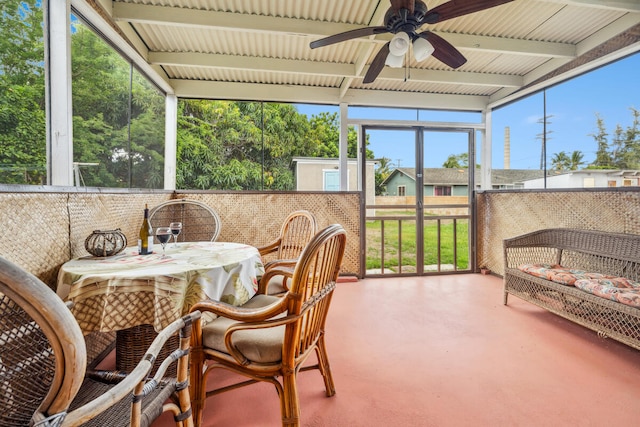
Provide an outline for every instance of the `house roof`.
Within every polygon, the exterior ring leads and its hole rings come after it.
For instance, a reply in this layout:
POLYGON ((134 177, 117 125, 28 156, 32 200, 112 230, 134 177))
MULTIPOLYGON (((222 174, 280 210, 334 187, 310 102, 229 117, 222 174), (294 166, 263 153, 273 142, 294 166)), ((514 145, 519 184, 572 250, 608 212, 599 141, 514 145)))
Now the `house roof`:
MULTIPOLYGON (((468 185, 468 169, 446 168, 425 168, 423 171, 423 182, 433 185, 468 185)), ((491 174, 492 178, 492 185, 511 185, 517 183, 521 183, 527 180, 542 178, 545 173, 541 170, 499 169, 493 169, 491 174)), ((385 184, 398 174, 404 175, 415 181, 415 168, 396 168, 381 184, 385 184)))
POLYGON ((640 170, 630 170, 608 169, 583 169, 581 170, 570 171, 569 173, 574 174, 585 174, 589 175, 594 174, 608 175, 630 177, 640 176, 640 170))
MULTIPOLYGON (((292 0, 274 1, 252 0, 71 0, 74 13, 89 19, 95 27, 134 59, 137 66, 147 74, 166 92, 182 97, 329 104, 480 111, 489 106, 496 106, 638 51, 640 47, 640 2, 632 0, 517 0, 486 10, 421 27, 418 31, 429 30, 455 46, 469 60, 455 71, 432 57, 418 63, 411 57, 406 68, 385 68, 373 84, 363 84, 363 77, 379 49, 391 39, 390 33, 355 39, 315 49, 308 47, 311 41, 345 31, 383 24, 385 13, 390 4, 388 0, 292 0)), ((444 0, 424 0, 429 9, 439 6, 444 0)))
MULTIPOLYGON (((316 157, 294 157, 292 160, 293 163, 332 163, 330 164, 336 163, 336 165, 340 161, 338 158, 316 157)), ((379 160, 373 159, 367 159, 367 163, 375 164, 379 163, 379 160)), ((353 163, 359 160, 355 158, 347 158, 348 163, 353 163)))

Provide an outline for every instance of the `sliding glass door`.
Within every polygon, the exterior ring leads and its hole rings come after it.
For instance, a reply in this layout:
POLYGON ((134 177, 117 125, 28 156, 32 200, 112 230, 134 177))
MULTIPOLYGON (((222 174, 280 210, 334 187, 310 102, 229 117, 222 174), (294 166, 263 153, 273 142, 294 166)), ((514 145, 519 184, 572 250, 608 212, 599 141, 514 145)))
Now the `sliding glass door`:
POLYGON ((468 271, 473 268, 471 261, 472 235, 471 197, 474 183, 474 168, 469 166, 474 158, 475 135, 473 129, 443 128, 432 128, 420 126, 397 127, 362 126, 362 141, 373 140, 392 145, 398 157, 378 159, 375 175, 376 187, 375 199, 367 195, 365 222, 364 253, 367 276, 388 275, 419 275, 433 273, 468 271))

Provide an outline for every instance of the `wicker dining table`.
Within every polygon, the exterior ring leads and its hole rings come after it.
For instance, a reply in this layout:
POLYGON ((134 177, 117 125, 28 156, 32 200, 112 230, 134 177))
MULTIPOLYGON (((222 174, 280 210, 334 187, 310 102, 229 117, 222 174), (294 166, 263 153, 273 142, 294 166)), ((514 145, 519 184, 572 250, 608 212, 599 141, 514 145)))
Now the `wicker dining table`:
POLYGON ((194 303, 208 298, 241 306, 257 292, 259 279, 265 271, 258 251, 255 247, 239 243, 223 242, 184 242, 179 244, 169 243, 164 258, 159 244, 152 255, 139 255, 136 247, 128 247, 120 254, 108 257, 97 257, 89 256, 73 259, 62 265, 58 275, 57 293, 62 298, 72 302, 71 309, 84 333, 117 331, 116 369, 130 370, 144 353, 156 333, 186 313, 194 303))

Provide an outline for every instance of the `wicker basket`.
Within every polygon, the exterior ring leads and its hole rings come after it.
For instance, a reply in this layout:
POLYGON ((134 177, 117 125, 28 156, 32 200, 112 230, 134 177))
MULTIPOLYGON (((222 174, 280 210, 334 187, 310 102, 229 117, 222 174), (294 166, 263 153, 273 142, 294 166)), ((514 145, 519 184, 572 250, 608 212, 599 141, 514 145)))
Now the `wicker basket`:
POLYGON ((124 250, 127 245, 127 239, 120 229, 113 230, 95 230, 85 239, 85 249, 91 254, 98 257, 104 257, 116 255, 124 250))

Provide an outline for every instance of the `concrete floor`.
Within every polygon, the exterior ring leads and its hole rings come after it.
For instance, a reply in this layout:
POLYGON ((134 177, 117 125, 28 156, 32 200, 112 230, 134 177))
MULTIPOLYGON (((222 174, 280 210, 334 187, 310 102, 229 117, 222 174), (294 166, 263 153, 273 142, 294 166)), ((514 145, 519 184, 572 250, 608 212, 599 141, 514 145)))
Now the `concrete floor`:
MULTIPOLYGON (((332 398, 325 397, 322 379, 317 370, 299 374, 302 426, 357 426, 368 427, 385 426, 635 426, 640 425, 640 352, 615 341, 601 339, 593 332, 511 296, 507 307, 502 304, 502 280, 498 277, 470 274, 404 278, 367 279, 355 282, 340 283, 334 297, 327 328, 327 345, 337 392, 332 398)), ((269 384, 256 384, 207 399, 203 426, 209 427, 280 426, 279 404, 275 389, 269 384)), ((159 427, 175 425, 166 414, 152 425, 159 427)), ((230 376, 213 373, 209 381, 228 381, 230 376)))

